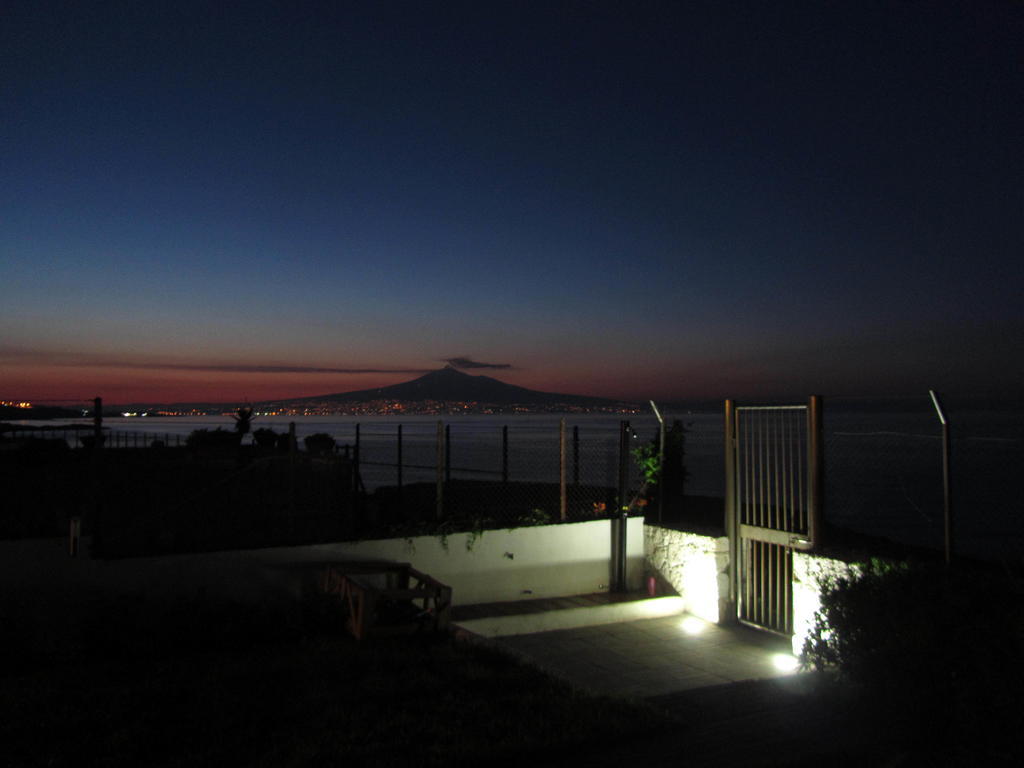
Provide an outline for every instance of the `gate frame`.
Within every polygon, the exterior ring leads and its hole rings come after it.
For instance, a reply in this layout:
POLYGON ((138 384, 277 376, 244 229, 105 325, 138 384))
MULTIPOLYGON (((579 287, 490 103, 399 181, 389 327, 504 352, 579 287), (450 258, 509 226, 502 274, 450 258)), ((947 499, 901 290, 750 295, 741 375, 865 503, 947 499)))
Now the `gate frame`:
POLYGON ((779 531, 777 536, 747 537, 783 546, 789 550, 816 551, 821 549, 823 537, 824 501, 824 461, 822 431, 822 397, 817 395, 811 395, 804 406, 739 406, 733 399, 726 399, 724 406, 724 452, 726 481, 725 494, 725 530, 729 541, 728 596, 724 600, 720 614, 731 623, 742 623, 763 631, 773 632, 773 630, 741 619, 740 580, 743 576, 740 563, 740 542, 744 526, 740 518, 740 501, 737 491, 738 476, 739 442, 737 432, 739 409, 772 408, 807 409, 807 495, 808 525, 806 538, 792 533, 779 531))

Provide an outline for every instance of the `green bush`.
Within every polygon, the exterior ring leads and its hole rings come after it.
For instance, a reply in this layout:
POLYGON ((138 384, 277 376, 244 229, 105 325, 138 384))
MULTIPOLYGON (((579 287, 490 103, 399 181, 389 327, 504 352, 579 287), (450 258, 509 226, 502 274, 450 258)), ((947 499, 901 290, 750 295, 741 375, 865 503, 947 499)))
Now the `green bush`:
POLYGON ((241 435, 237 433, 218 428, 214 430, 204 429, 198 429, 191 432, 186 440, 186 446, 191 449, 221 449, 236 448, 240 445, 241 435))
POLYGON ((311 454, 316 455, 321 455, 333 453, 336 443, 335 439, 326 433, 315 433, 304 438, 303 442, 307 451, 311 454))
POLYGON ((1004 573, 964 567, 951 569, 932 563, 887 563, 876 560, 865 567, 861 577, 840 578, 824 589, 815 627, 802 649, 804 666, 836 674, 842 682, 854 685, 871 705, 910 740, 920 736, 932 750, 942 741, 959 749, 970 743, 971 757, 981 754, 995 755, 1020 748, 1006 743, 1006 735, 1017 733, 1022 726, 1024 621, 1018 585, 1004 573))
POLYGON ((258 448, 268 450, 272 450, 277 447, 280 435, 270 428, 259 428, 252 432, 253 439, 258 448))

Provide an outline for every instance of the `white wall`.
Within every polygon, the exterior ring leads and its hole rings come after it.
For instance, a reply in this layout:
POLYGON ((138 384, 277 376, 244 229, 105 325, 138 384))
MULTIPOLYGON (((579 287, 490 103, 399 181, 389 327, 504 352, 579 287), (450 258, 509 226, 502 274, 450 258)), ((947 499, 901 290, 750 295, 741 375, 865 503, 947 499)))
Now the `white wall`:
MULTIPOLYGON (((189 596, 201 593, 252 602, 288 598, 300 591, 302 566, 330 560, 382 560, 406 563, 452 587, 454 604, 506 601, 607 591, 611 579, 612 529, 608 519, 580 523, 489 531, 475 538, 470 534, 451 534, 444 540, 429 536, 406 539, 393 539, 105 561, 68 557, 66 539, 29 540, 0 542, 0 591, 49 599, 64 597, 72 600, 95 593, 110 595, 136 593, 189 596)), ((643 518, 630 518, 627 534, 627 576, 630 589, 641 589, 644 564, 643 518)))

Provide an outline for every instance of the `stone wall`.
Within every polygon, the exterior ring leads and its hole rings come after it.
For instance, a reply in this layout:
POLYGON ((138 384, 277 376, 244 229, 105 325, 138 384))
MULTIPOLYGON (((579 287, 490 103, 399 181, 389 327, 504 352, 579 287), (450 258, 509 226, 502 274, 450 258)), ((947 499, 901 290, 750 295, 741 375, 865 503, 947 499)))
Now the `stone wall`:
POLYGON ((644 525, 645 553, 649 567, 658 572, 683 598, 686 611, 712 622, 728 621, 729 546, 728 537, 713 537, 684 532, 652 525, 644 525))
MULTIPOLYGON (((644 525, 645 552, 648 567, 659 573, 683 597, 685 610, 709 621, 723 623, 734 620, 733 610, 728 601, 729 587, 729 541, 727 537, 713 537, 673 530, 652 525, 644 525)), ((822 587, 837 577, 855 576, 861 572, 856 564, 807 552, 795 551, 793 559, 793 585, 794 631, 792 646, 795 655, 800 653, 807 635, 813 627, 822 587)))

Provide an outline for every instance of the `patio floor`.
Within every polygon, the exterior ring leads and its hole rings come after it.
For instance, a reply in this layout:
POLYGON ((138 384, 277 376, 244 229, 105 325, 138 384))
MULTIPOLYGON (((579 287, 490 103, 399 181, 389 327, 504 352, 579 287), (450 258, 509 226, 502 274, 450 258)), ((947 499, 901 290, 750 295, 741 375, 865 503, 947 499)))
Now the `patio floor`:
POLYGON ((684 613, 671 616, 491 638, 485 641, 582 689, 601 694, 642 699, 673 717, 680 724, 658 739, 640 744, 632 743, 613 753, 579 755, 587 765, 621 765, 624 759, 648 765, 726 766, 817 765, 823 762, 836 765, 876 764, 886 753, 871 722, 834 691, 823 695, 809 675, 797 673, 788 640, 743 626, 719 626, 684 613))
POLYGON ((495 638, 496 645, 577 686, 598 693, 645 698, 742 681, 784 677, 793 675, 795 660, 790 653, 788 640, 743 627, 725 627, 709 623, 687 614, 666 617, 495 638))

